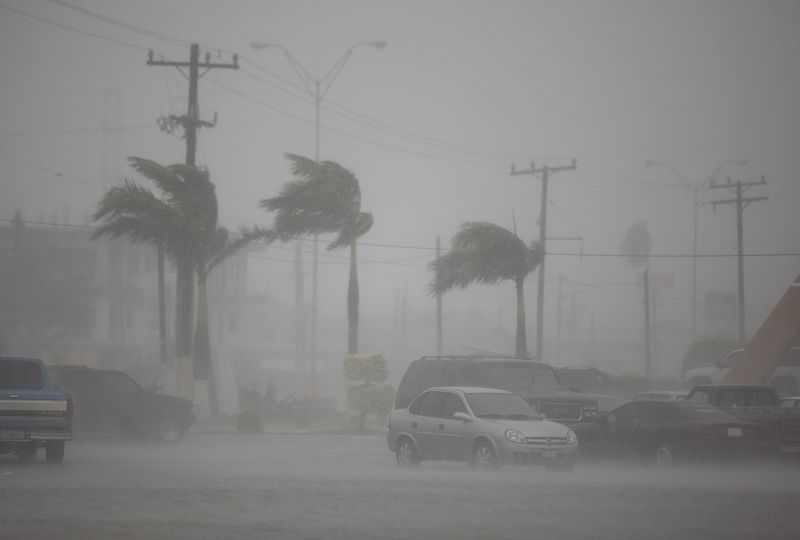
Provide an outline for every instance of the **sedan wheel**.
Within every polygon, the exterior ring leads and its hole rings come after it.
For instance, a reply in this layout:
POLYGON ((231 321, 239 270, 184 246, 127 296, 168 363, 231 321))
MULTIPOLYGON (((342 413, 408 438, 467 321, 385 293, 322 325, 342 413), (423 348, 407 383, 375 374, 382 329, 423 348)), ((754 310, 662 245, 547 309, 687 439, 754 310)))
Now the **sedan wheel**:
POLYGON ((666 468, 674 465, 676 461, 675 453, 671 446, 665 444, 659 446, 656 452, 655 457, 655 462, 658 467, 666 468))
POLYGON ((498 467, 498 462, 497 457, 493 448, 488 442, 481 442, 475 447, 473 455, 472 465, 477 468, 485 469, 489 469, 498 467))
POLYGON ((397 464, 402 467, 410 467, 419 465, 420 462, 417 450, 413 442, 405 437, 398 441, 396 449, 396 454, 397 464))

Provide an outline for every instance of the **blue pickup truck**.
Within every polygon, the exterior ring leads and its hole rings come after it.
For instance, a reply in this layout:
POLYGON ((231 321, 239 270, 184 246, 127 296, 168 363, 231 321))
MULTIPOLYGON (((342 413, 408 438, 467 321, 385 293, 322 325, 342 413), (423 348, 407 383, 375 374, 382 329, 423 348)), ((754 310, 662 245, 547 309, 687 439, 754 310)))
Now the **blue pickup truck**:
POLYGON ((50 385, 45 364, 40 359, 14 356, 0 356, 0 454, 16 453, 22 461, 34 461, 40 447, 44 447, 47 463, 63 463, 66 441, 72 440, 72 427, 73 405, 71 395, 50 385))

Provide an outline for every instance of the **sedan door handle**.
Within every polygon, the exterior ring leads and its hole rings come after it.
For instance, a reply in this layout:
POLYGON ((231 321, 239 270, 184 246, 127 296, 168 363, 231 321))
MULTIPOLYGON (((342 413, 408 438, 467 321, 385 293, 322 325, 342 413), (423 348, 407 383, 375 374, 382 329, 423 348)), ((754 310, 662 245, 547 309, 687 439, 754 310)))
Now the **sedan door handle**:
POLYGON ((444 429, 444 424, 442 423, 443 424, 439 424, 439 429, 444 429))
POLYGON ((412 427, 415 428, 419 425, 418 424, 416 421, 412 423, 412 427))

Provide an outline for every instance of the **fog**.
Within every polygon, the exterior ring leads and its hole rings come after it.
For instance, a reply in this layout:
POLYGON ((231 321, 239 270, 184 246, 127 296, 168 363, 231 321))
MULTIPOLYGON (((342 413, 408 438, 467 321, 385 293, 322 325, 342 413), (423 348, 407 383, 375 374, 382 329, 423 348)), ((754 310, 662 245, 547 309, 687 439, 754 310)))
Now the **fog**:
MULTIPOLYGON (((407 302, 407 315, 429 329, 428 335, 407 347, 417 354, 434 348, 434 303, 426 289, 437 236, 446 248, 461 222, 488 221, 512 228, 526 241, 537 240, 541 182, 533 176, 510 176, 508 169, 566 165, 576 157, 577 169, 552 175, 549 188, 545 313, 546 357, 555 364, 594 364, 615 372, 641 372, 641 350, 614 354, 602 341, 637 343, 643 339, 641 271, 625 265, 619 249, 628 227, 643 220, 652 238, 650 273, 666 276, 669 285, 655 292, 654 338, 655 372, 673 377, 690 340, 692 225, 692 196, 668 167, 645 165, 650 158, 670 165, 701 191, 698 221, 698 254, 697 272, 699 336, 718 332, 736 339, 735 313, 721 329, 703 320, 705 292, 736 292, 736 210, 727 203, 713 211, 709 201, 734 198, 729 190, 706 189, 710 174, 751 183, 765 176, 767 185, 750 188, 746 196, 769 196, 744 211, 745 254, 745 269, 747 330, 751 336, 796 274, 798 190, 793 156, 798 143, 798 5, 793 2, 249 2, 27 3, 11 1, 2 7, 2 193, 0 215, 10 221, 16 208, 30 221, 83 223, 105 188, 132 174, 124 158, 135 154, 167 164, 183 162, 185 147, 179 128, 170 134, 158 131, 157 117, 185 114, 187 82, 177 69, 145 65, 149 48, 168 61, 188 61, 188 43, 196 42, 222 64, 238 53, 240 70, 211 69, 199 83, 200 118, 218 125, 200 130, 197 163, 209 169, 219 198, 221 223, 229 227, 271 223, 272 216, 257 207, 257 200, 275 195, 290 176, 284 152, 314 155, 314 106, 280 49, 252 50, 250 41, 281 44, 315 77, 322 77, 355 42, 386 40, 386 49, 357 48, 321 103, 320 155, 352 170, 361 181, 364 209, 373 213, 376 225, 361 241, 360 266, 363 350, 386 352, 398 298, 407 302)), ((515 314, 513 286, 503 283, 448 293, 444 299, 445 350, 491 349, 511 353, 515 314), (477 318, 512 337, 485 343, 467 325, 477 318)), ((276 245, 248 259, 249 288, 293 309, 293 245, 276 245)), ((345 335, 346 251, 320 254, 320 333, 345 335)), ((530 348, 535 349, 536 279, 533 273, 526 284, 530 348)), ((305 293, 309 303, 311 268, 307 263, 305 293)))
MULTIPOLYGON (((11 228, 16 210, 33 229, 92 231, 90 217, 104 192, 127 177, 146 184, 125 159, 137 155, 166 165, 185 162, 183 130, 161 131, 158 120, 187 112, 188 72, 147 63, 149 50, 157 61, 186 62, 193 42, 214 62, 239 68, 202 70, 198 88, 199 118, 210 124, 199 129, 196 164, 209 170, 218 198, 220 224, 231 230, 274 223, 257 201, 275 196, 292 177, 285 153, 315 157, 315 106, 299 75, 336 74, 320 103, 319 159, 339 162, 360 180, 363 211, 373 213, 374 227, 357 242, 360 295, 360 352, 384 354, 394 386, 414 357, 436 353, 436 301, 429 291, 438 238, 446 251, 463 222, 485 220, 515 231, 526 243, 540 240, 542 175, 510 175, 512 169, 577 166, 549 176, 542 360, 556 366, 591 365, 616 375, 645 373, 644 270, 650 271, 651 376, 676 381, 692 336, 738 339, 736 190, 710 187, 731 181, 749 184, 744 197, 768 198, 747 203, 743 213, 746 338, 751 338, 799 272, 800 197, 796 157, 800 141, 800 4, 791 0, 616 1, 360 0, 234 0, 46 1, 0 0, 0 229, 11 228), (643 222, 652 242, 645 266, 630 266, 621 246, 629 229, 643 222), (696 326, 692 328, 692 283, 696 283, 696 326), (380 40, 385 48, 353 45, 380 40), (258 51, 252 42, 275 44, 258 51)), ((211 335, 224 413, 238 413, 242 388, 262 393, 269 377, 276 377, 278 398, 312 394, 306 366, 295 354, 295 242, 252 246, 244 255, 246 283, 238 311, 211 294, 211 335)), ((596 518, 627 504, 667 504, 689 487, 697 503, 712 483, 730 495, 753 488, 724 469, 666 476, 652 470, 591 466, 561 478, 535 472, 532 482, 557 491, 565 505, 577 491, 596 518), (621 495, 609 506, 593 506, 607 493, 638 493, 654 483, 668 500, 621 495)), ((514 353, 516 300, 513 281, 452 290, 443 295, 443 351, 514 353)), ((259 490, 245 480, 267 440, 255 435, 228 448, 183 443, 178 448, 77 446, 77 468, 122 454, 130 467, 119 478, 179 468, 187 451, 198 451, 203 486, 233 474, 232 490, 259 490)), ((322 234, 319 253, 318 345, 319 395, 346 409, 340 363, 347 350, 346 308, 349 250, 325 250, 333 236, 322 234)), ((484 477, 461 479, 464 466, 437 465, 403 476, 391 467, 393 458, 377 436, 357 454, 370 465, 368 494, 377 497, 379 484, 402 483, 401 494, 428 489, 428 502, 447 493, 435 486, 477 488, 484 477)), ((256 477, 285 487, 320 482, 324 492, 363 470, 345 459, 329 468, 324 453, 299 466, 292 458, 304 445, 294 439, 278 450, 290 472, 256 477)), ((120 366, 145 385, 156 384, 175 394, 174 369, 130 364, 120 366)), ((536 351, 537 270, 525 280, 528 352, 536 351)), ((305 332, 310 335, 313 243, 302 241, 305 332)), ((530 495, 529 478, 503 471, 487 487, 493 496, 510 486, 514 495, 530 495)), ((92 336, 69 351, 107 345, 107 320, 99 309, 92 336)), ((797 494, 772 468, 754 489, 797 494)), ((128 340, 151 352, 159 348, 151 330, 128 340)), ((39 488, 47 481, 41 469, 10 469, 10 477, 36 476, 39 488)), ((323 495, 306 504, 298 494, 292 517, 327 500, 323 495)), ((414 529, 408 536, 447 529, 431 511, 431 527, 414 529)), ((369 502, 357 483, 347 485, 348 501, 369 502)), ((328 537, 315 524, 296 537, 328 537)), ((367 536, 389 525, 384 517, 372 520, 367 536)), ((519 537, 519 518, 498 536, 519 537)), ((475 507, 464 505, 459 516, 469 525, 475 507)), ((353 532, 338 516, 336 538, 353 532)), ((784 532, 782 520, 772 515, 771 532, 784 532)), ((62 487, 84 481, 66 471, 62 487)), ((670 517, 684 511, 708 525, 687 503, 670 517)), ((643 519, 651 509, 638 505, 632 519, 643 519)), ((199 495, 193 502, 223 512, 199 495)), ((235 494, 223 504, 235 508, 241 501, 235 494)), ((178 486, 195 472, 182 469, 178 486)), ((491 529, 477 528, 477 536, 492 537, 491 529)), ((153 288, 144 301, 156 306, 153 288)), ((258 515, 255 505, 243 520, 258 515)))

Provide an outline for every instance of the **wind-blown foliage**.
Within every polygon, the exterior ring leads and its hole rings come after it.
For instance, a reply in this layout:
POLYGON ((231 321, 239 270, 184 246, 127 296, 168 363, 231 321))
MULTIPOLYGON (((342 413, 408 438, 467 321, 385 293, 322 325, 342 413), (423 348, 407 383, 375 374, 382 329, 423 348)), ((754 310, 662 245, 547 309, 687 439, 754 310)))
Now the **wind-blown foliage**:
POLYGON ((350 246, 350 271, 348 289, 348 350, 351 355, 357 353, 359 309, 359 294, 357 274, 357 239, 370 230, 373 224, 372 214, 361 211, 361 194, 359 182, 354 173, 332 161, 318 162, 302 156, 286 153, 295 180, 285 183, 278 196, 261 200, 259 205, 267 211, 275 212, 274 222, 272 230, 277 238, 284 242, 308 235, 331 233, 336 235, 326 248, 330 250, 350 246))
POLYGON ((515 281, 517 295, 517 320, 515 354, 521 357, 527 356, 527 345, 523 289, 525 277, 535 269, 542 259, 538 243, 533 242, 529 247, 514 233, 500 226, 486 222, 465 222, 452 240, 451 250, 429 265, 434 274, 430 287, 431 294, 441 294, 454 288, 464 289, 474 283, 493 284, 507 280, 515 281))
MULTIPOLYGON (((133 157, 129 160, 133 169, 155 184, 162 194, 159 198, 149 189, 127 178, 120 186, 111 187, 98 204, 94 219, 105 222, 94 232, 94 237, 106 236, 117 237, 124 235, 135 241, 162 244, 170 258, 177 263, 179 283, 182 278, 190 283, 193 276, 197 278, 197 313, 194 336, 194 377, 200 379, 212 379, 209 386, 214 389, 211 365, 206 298, 206 280, 209 272, 222 261, 255 239, 271 240, 275 234, 260 228, 243 229, 234 235, 218 225, 218 204, 214 187, 208 172, 189 165, 176 165, 164 166, 147 159, 133 157)), ((179 318, 189 330, 188 342, 191 343, 192 302, 190 297, 180 302, 181 314, 179 318)), ((176 340, 187 340, 187 335, 176 340)))

